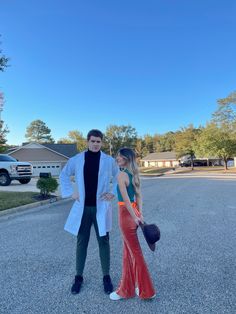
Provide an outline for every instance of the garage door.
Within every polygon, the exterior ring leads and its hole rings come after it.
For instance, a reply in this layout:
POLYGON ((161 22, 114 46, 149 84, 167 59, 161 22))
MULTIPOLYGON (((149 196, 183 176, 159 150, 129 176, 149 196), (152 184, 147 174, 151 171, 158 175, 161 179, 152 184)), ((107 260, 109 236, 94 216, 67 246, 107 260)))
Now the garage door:
POLYGON ((61 163, 52 162, 38 163, 32 162, 33 168, 33 176, 39 176, 40 172, 50 172, 52 176, 59 176, 61 169, 61 163))

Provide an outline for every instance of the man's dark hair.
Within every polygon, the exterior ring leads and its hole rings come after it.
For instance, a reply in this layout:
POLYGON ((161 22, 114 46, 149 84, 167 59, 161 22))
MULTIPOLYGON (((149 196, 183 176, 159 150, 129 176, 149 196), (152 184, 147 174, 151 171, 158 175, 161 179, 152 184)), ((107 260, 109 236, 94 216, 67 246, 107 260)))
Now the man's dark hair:
POLYGON ((101 138, 102 141, 103 137, 103 133, 99 130, 97 129, 93 129, 89 131, 87 135, 87 141, 89 141, 91 136, 97 137, 101 138))

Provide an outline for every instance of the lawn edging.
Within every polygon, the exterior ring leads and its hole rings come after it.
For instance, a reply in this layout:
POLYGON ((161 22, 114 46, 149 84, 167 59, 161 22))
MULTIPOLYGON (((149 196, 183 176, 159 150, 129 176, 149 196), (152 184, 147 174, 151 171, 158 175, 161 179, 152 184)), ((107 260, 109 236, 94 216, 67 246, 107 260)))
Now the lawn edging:
POLYGON ((25 211, 29 209, 35 208, 38 209, 41 207, 43 210, 43 208, 47 208, 51 206, 55 205, 55 203, 65 203, 73 200, 70 198, 63 199, 61 196, 55 196, 57 197, 45 200, 44 200, 37 202, 31 203, 24 205, 12 208, 7 209, 0 211, 0 217, 3 216, 10 214, 12 214, 25 211))

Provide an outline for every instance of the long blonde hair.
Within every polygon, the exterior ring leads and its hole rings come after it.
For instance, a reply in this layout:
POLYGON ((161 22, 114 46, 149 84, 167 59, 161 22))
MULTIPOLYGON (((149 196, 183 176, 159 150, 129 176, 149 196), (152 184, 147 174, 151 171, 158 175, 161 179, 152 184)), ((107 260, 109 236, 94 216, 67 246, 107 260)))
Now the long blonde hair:
POLYGON ((135 192, 136 195, 139 196, 141 192, 140 180, 138 166, 136 161, 136 157, 135 153, 132 149, 124 147, 119 150, 118 154, 125 158, 128 161, 127 166, 127 170, 132 174, 133 178, 132 177, 132 182, 135 192))

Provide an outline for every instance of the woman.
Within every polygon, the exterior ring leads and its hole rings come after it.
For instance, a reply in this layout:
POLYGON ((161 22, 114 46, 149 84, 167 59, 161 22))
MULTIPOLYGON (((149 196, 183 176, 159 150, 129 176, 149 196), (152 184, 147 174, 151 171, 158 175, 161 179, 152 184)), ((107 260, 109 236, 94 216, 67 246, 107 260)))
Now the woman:
POLYGON ((135 158, 135 154, 133 150, 128 148, 123 148, 119 150, 117 157, 117 163, 122 170, 118 176, 118 185, 117 190, 118 194, 119 214, 119 222, 121 231, 123 238, 123 254, 122 277, 119 286, 116 291, 110 294, 110 299, 115 301, 125 298, 130 298, 135 296, 135 292, 141 299, 150 299, 155 297, 155 291, 146 265, 137 236, 137 229, 140 222, 143 222, 142 209, 142 201, 140 187, 140 182, 137 164, 135 158))

